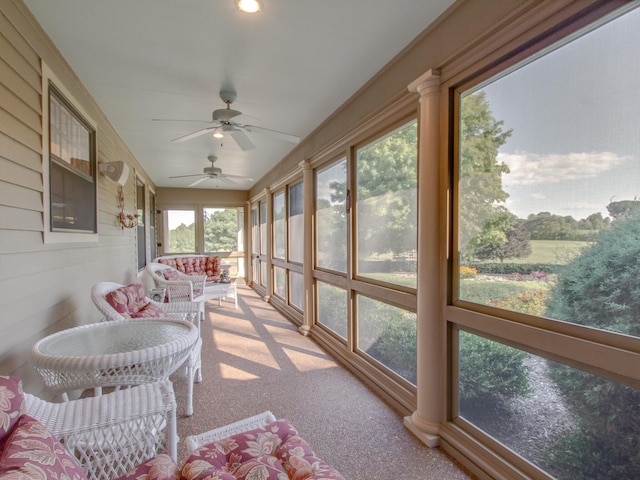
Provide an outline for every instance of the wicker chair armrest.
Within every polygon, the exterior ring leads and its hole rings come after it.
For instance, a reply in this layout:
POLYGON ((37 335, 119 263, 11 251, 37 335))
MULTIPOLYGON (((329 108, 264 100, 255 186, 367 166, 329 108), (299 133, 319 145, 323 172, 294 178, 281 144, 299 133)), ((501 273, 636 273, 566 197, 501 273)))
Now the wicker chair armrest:
POLYGON ((204 445, 227 438, 233 435, 264 426, 277 420, 271 411, 266 411, 260 414, 240 420, 231 424, 217 428, 201 434, 186 437, 186 446, 189 454, 198 448, 204 445))
POLYGON ((78 460, 89 480, 104 480, 121 476, 146 460, 162 452, 167 452, 173 461, 177 461, 176 402, 172 383, 166 380, 116 391, 103 395, 59 403, 48 402, 32 395, 25 394, 26 410, 28 414, 42 422, 47 428, 78 460))
POLYGON ((167 317, 195 322, 198 317, 200 310, 200 306, 198 303, 185 301, 177 302, 170 302, 166 303, 158 302, 149 299, 148 300, 166 313, 167 317))

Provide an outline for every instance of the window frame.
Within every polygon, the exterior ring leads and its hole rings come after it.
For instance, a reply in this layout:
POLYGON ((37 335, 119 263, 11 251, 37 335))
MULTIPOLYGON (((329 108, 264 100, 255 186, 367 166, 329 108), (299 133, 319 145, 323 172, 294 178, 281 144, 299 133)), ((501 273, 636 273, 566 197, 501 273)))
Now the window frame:
POLYGON ((43 235, 44 244, 98 242, 99 233, 98 204, 97 146, 98 134, 97 122, 90 116, 77 99, 65 86, 63 82, 59 79, 45 62, 41 62, 42 70, 42 93, 41 97, 43 126, 42 137, 43 203, 44 216, 43 235), (95 232, 58 229, 53 229, 51 225, 52 208, 51 203, 51 154, 50 143, 51 139, 50 124, 50 95, 51 85, 56 91, 57 96, 72 113, 76 119, 90 130, 91 167, 94 199, 95 232))
POLYGON ((447 390, 447 421, 455 428, 460 428, 485 443, 495 444, 494 440, 476 427, 458 416, 457 353, 458 349, 457 332, 461 330, 543 357, 634 388, 640 389, 640 373, 631 365, 637 365, 640 357, 640 339, 590 327, 479 304, 457 298, 459 287, 458 239, 459 235, 458 204, 459 154, 460 150, 459 119, 462 93, 481 88, 482 84, 516 69, 523 61, 532 62, 552 48, 556 50, 577 37, 588 33, 614 18, 623 14, 631 8, 602 4, 599 8, 585 11, 557 28, 538 33, 536 38, 513 50, 497 62, 485 57, 469 62, 465 71, 452 74, 443 82, 441 91, 447 93, 448 103, 448 148, 444 158, 449 180, 443 195, 449 203, 447 235, 446 304, 444 308, 446 327, 448 369, 447 390))

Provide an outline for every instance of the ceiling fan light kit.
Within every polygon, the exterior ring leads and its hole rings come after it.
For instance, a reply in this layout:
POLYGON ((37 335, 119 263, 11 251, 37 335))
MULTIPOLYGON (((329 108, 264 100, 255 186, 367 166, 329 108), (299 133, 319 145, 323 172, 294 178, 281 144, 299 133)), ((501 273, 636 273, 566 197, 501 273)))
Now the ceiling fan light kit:
POLYGON ((235 0, 235 4, 240 11, 247 13, 256 13, 262 11, 262 2, 259 0, 235 0))

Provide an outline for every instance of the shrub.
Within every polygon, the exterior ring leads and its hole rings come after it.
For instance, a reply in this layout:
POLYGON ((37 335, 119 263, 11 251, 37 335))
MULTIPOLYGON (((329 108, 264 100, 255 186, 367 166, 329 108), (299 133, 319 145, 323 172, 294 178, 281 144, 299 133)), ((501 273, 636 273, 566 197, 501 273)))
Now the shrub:
POLYGON ((500 300, 491 300, 490 304, 497 307, 538 316, 544 316, 546 309, 546 305, 545 303, 548 296, 547 292, 542 290, 536 291, 525 291, 514 297, 500 300))
MULTIPOLYGON (((560 478, 582 479, 640 479, 640 419, 640 391, 567 366, 551 364, 550 374, 579 420, 575 432, 558 438, 558 449, 571 442, 571 454, 555 454, 550 456, 560 471, 566 474, 560 478)), ((626 220, 617 220, 601 236, 597 242, 569 264, 552 292, 548 305, 548 317, 636 336, 640 335, 640 217, 626 220)))
POLYGON ((460 278, 465 279, 473 278, 477 275, 478 271, 475 267, 472 267, 463 265, 461 266, 460 267, 460 278))
POLYGON ((472 414, 476 410, 481 410, 493 405, 502 403, 506 400, 521 395, 527 395, 531 390, 528 378, 529 368, 523 364, 527 357, 527 353, 473 334, 460 331, 459 378, 460 404, 464 414, 472 414))

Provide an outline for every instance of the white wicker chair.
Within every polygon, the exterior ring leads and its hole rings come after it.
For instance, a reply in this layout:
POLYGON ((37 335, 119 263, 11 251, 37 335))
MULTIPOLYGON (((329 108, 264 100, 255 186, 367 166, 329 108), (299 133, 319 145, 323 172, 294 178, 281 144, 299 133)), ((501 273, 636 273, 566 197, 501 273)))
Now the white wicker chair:
POLYGON ((177 459, 176 402, 173 387, 169 379, 121 390, 103 395, 58 403, 48 402, 25 392, 26 413, 43 423, 47 428, 78 460, 89 480, 107 480, 121 476, 128 472, 144 461, 154 457, 159 453, 167 453, 176 463, 177 459))
POLYGON ((165 288, 168 298, 169 303, 178 302, 194 302, 199 304, 201 320, 204 319, 205 289, 206 275, 188 275, 181 272, 168 265, 150 262, 146 265, 145 269, 147 273, 153 280, 157 287, 165 288), (176 280, 167 280, 165 276, 165 272, 170 272, 172 277, 176 277, 176 280))
MULTIPOLYGON (((91 296, 93 302, 100 312, 104 315, 104 319, 108 321, 131 320, 127 317, 124 317, 111 306, 106 299, 106 295, 110 292, 118 288, 123 287, 123 285, 113 282, 101 282, 96 284, 92 287, 91 296)), ((200 308, 197 303, 189 302, 172 302, 166 303, 156 302, 146 297, 147 300, 165 312, 167 317, 190 321, 196 325, 200 336, 200 308)), ((193 413, 193 382, 202 382, 201 365, 201 359, 202 339, 199 337, 186 363, 186 369, 188 384, 186 415, 190 417, 193 413)))

